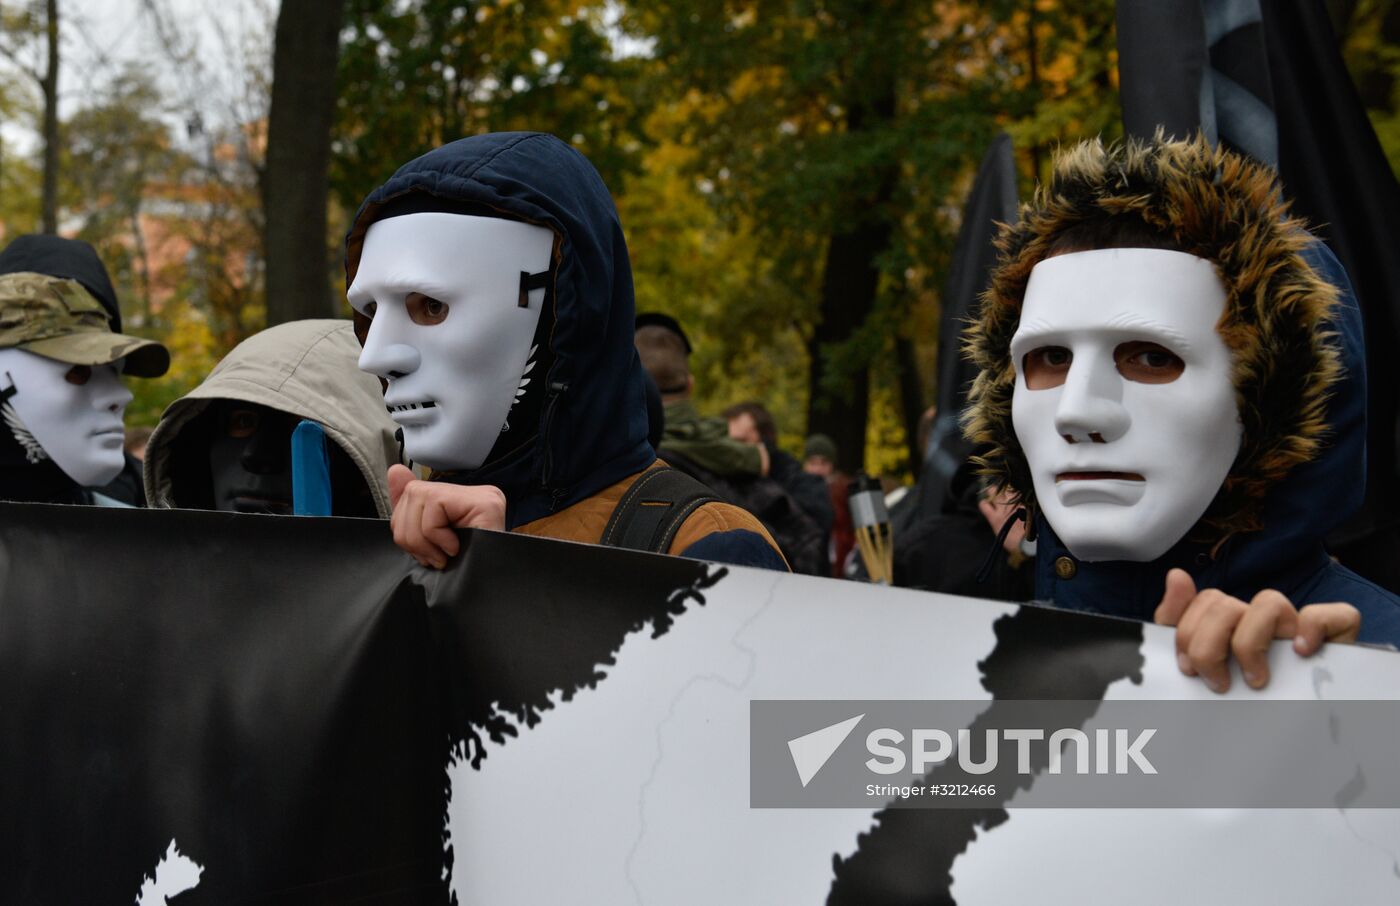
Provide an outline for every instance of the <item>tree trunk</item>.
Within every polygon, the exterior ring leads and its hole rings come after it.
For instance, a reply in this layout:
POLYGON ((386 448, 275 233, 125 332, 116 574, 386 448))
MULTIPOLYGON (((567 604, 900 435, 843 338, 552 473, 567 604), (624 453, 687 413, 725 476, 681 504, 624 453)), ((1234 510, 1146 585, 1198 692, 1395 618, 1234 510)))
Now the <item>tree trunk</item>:
MULTIPOLYGON (((1039 79, 1038 45, 1035 31, 1036 21, 1036 9, 1035 0, 1030 0, 1028 11, 1027 38, 1027 48, 1029 60, 1029 78, 1032 97, 1030 114, 1034 114, 1041 101, 1039 79)), ((1032 165, 1032 185, 1038 184, 1041 179, 1041 161, 1042 155, 1040 143, 1037 139, 1032 144, 1030 150, 1032 165)))
POLYGON ((141 313, 140 326, 149 326, 153 315, 151 295, 150 261, 141 221, 141 211, 139 198, 129 217, 135 253, 136 267, 141 296, 141 313))
POLYGON ((918 426, 925 408, 922 378, 919 371, 914 342, 906 337, 896 336, 894 340, 896 363, 898 368, 901 411, 910 458, 910 470, 915 477, 919 475, 925 451, 918 444, 918 426))
POLYGON ((823 381, 831 368, 822 348, 847 342, 873 309, 879 273, 874 264, 875 257, 888 246, 889 225, 872 223, 852 231, 834 234, 830 239, 824 267, 820 316, 809 346, 809 391, 808 432, 827 434, 835 442, 838 452, 838 467, 850 474, 863 468, 869 404, 869 369, 864 364, 848 376, 839 392, 823 392, 823 381))
MULTIPOLYGON (((874 309, 879 282, 878 256, 889 248, 893 228, 885 209, 893 194, 897 176, 897 161, 888 161, 873 190, 844 213, 846 228, 837 227, 830 239, 824 266, 819 318, 808 346, 809 378, 808 432, 828 434, 838 447, 838 468, 851 473, 863 468, 869 408, 869 363, 861 363, 839 392, 823 392, 823 383, 831 367, 822 349, 849 341, 874 309)), ((851 134, 880 127, 893 117, 895 105, 894 79, 891 73, 870 106, 853 105, 846 120, 851 134)))
POLYGON ((345 0, 282 0, 276 28, 266 164, 263 191, 267 316, 269 326, 295 319, 333 317, 338 307, 331 297, 329 274, 331 255, 327 245, 328 166, 336 90, 340 32, 344 14, 345 0))
POLYGON ((47 66, 41 85, 44 102, 43 127, 44 148, 42 192, 42 233, 57 234, 57 185, 59 162, 58 89, 59 57, 59 16, 57 0, 47 0, 46 8, 47 66))

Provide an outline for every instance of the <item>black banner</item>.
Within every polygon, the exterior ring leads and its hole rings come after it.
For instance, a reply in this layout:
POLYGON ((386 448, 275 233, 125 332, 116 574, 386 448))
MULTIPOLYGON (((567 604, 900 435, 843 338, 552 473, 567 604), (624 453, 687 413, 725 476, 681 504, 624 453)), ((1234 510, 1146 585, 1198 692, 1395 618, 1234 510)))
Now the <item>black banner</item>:
POLYGON ((587 687, 626 634, 651 619, 663 627, 709 570, 697 561, 646 557, 600 574, 599 557, 635 561, 637 555, 493 533, 467 534, 464 554, 445 575, 425 572, 394 547, 384 522, 5 504, 0 509, 0 856, 6 901, 36 904, 132 902, 171 845, 203 869, 196 887, 178 898, 185 903, 446 903, 443 835, 448 751, 456 745, 472 750, 475 733, 505 734, 511 729, 490 713, 493 702, 531 723, 547 705, 548 690, 587 687), (596 579, 611 572, 627 580, 610 588, 596 579))
MULTIPOLYGON (((463 553, 443 572, 422 569, 394 546, 384 521, 6 504, 0 505, 0 884, 6 903, 75 904, 646 902, 949 902, 961 866, 1034 862, 1016 833, 1060 832, 1011 807, 1034 777, 1003 783, 974 809, 910 812, 873 800, 869 810, 796 810, 794 819, 749 806, 749 710, 752 699, 868 698, 970 701, 990 727, 1018 700, 1054 699, 1077 703, 1069 724, 1089 719, 1097 702, 1143 687, 1153 696, 1214 697, 1177 671, 1169 631, 1122 620, 754 570, 494 532, 463 532, 463 553)), ((1320 682, 1309 663, 1327 662, 1326 684, 1349 696, 1396 698, 1400 673, 1393 653, 1335 647, 1313 662, 1281 660, 1273 684, 1285 698, 1320 682)), ((1299 820, 1299 845, 1327 844, 1337 853, 1373 853, 1329 810, 1299 820)), ((1071 871, 1047 901, 1071 902, 1093 886, 1071 871)), ((1222 827, 1217 817, 1169 831, 1195 839, 1222 827)), ((1395 882, 1389 873, 1354 883, 1367 891, 1395 882)), ((1104 837, 1103 858, 1120 859, 1104 837)))

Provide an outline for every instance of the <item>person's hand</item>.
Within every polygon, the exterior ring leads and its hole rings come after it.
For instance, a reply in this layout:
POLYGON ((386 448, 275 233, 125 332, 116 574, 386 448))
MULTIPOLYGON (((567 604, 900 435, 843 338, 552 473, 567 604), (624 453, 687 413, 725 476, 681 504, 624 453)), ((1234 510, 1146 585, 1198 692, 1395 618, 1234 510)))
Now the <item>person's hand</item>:
MULTIPOLYGON (((1010 502, 1010 491, 1005 491, 992 498, 985 497, 979 498, 978 505, 979 509, 991 528, 994 534, 999 534, 1005 523, 1020 508, 1010 502)), ((1021 552, 1020 544, 1026 533, 1025 522, 1019 519, 1009 532, 1003 542, 1003 548, 1009 555, 1021 552)))
POLYGON ((506 497, 500 489, 491 485, 466 486, 418 480, 407 466, 394 464, 387 473, 392 508, 391 527, 395 543, 424 566, 441 569, 461 548, 455 528, 479 528, 503 530, 505 526, 506 497))
POLYGON ((759 452, 760 460, 760 476, 765 477, 769 475, 771 464, 771 457, 765 445, 761 442, 755 444, 759 452))
POLYGON ((1296 610, 1286 596, 1276 590, 1263 590, 1247 604, 1214 588, 1197 592, 1192 576, 1180 569, 1173 569, 1167 574, 1164 595, 1153 617, 1157 624, 1177 627, 1176 646, 1179 667, 1186 676, 1200 676, 1213 691, 1223 694, 1230 686, 1229 658, 1232 654, 1239 663, 1247 685, 1258 690, 1269 681, 1268 652, 1273 639, 1292 639, 1295 652, 1304 658, 1316 652, 1326 641, 1355 642, 1362 621, 1358 609, 1346 603, 1312 604, 1296 610))

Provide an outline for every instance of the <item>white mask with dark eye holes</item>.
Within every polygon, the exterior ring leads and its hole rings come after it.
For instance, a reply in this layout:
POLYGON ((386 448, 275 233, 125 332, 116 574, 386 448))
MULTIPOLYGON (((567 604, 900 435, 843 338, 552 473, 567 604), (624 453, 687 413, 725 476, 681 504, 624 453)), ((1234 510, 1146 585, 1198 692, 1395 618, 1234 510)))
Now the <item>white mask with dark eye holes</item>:
POLYGON ((0 393, 12 386, 15 390, 0 407, 0 418, 25 451, 30 462, 38 463, 47 457, 78 485, 88 487, 104 486, 116 478, 124 466, 124 410, 133 397, 118 377, 120 363, 89 366, 59 362, 19 348, 0 349, 0 393))
POLYGON ((1081 561, 1153 561, 1182 539, 1203 515, 1232 467, 1242 439, 1230 352, 1216 328, 1225 308, 1226 291, 1210 261, 1177 251, 1133 248, 1076 252, 1046 259, 1034 267, 1027 285, 1018 329, 1010 345, 1017 372, 1012 408, 1014 431, 1028 461, 1038 505, 1058 537, 1081 561))
POLYGON ((412 460, 438 470, 472 470, 483 464, 504 426, 524 380, 543 379, 543 375, 524 376, 545 297, 542 275, 549 271, 555 234, 547 228, 505 219, 425 211, 376 221, 367 231, 356 275, 347 295, 354 310, 372 318, 358 366, 386 380, 385 402, 392 419, 402 428, 405 452, 412 460))

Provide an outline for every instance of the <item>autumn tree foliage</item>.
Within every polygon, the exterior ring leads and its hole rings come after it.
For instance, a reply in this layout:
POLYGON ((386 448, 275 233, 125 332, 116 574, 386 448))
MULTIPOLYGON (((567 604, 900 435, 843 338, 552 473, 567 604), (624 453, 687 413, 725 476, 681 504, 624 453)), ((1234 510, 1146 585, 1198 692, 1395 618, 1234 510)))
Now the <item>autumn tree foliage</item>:
POLYGON ((569 0, 459 3, 446 0, 348 0, 330 181, 338 201, 352 214, 361 199, 401 164, 441 144, 480 132, 522 130, 549 131, 571 142, 591 160, 614 190, 636 165, 642 148, 638 132, 641 113, 636 99, 647 77, 639 61, 616 56, 602 6, 569 0))
MULTIPOLYGON (((806 433, 820 430, 837 438, 846 467, 909 476, 918 459, 911 440, 918 414, 933 398, 940 300, 965 199, 978 161, 996 133, 1012 135, 1025 198, 1057 146, 1090 135, 1121 135, 1113 0, 889 0, 616 0, 338 0, 328 3, 233 0, 252 12, 245 36, 226 35, 223 55, 197 49, 192 29, 169 0, 141 0, 141 29, 151 32, 170 76, 153 78, 148 65, 115 69, 66 109, 56 131, 57 164, 46 168, 43 78, 48 57, 47 13, 57 0, 0 5, 8 30, 0 58, 0 114, 32 131, 34 142, 0 144, 0 225, 8 236, 42 227, 43 172, 55 172, 55 217, 61 229, 94 241, 113 271, 129 324, 176 347, 176 367, 168 379, 138 383, 137 420, 153 420, 163 403, 193 385, 230 346, 273 320, 346 310, 337 265, 340 238, 360 199, 406 161, 452 139, 485 131, 542 130, 564 137, 594 161, 617 200, 630 247, 639 310, 663 310, 681 319, 693 340, 698 402, 709 412, 744 399, 761 399, 775 412, 783 444, 796 453, 806 433)), ((1339 41, 1392 162, 1400 159, 1397 119, 1400 0, 1328 0, 1339 41)), ((80 25, 65 5, 60 30, 80 25)))
MULTIPOLYGON (((783 421, 834 436, 846 467, 898 472, 910 468, 912 427, 931 394, 938 296, 972 169, 995 132, 1009 129, 1023 147, 1027 184, 1053 141, 1116 126, 1111 2, 963 3, 756 2, 705 3, 641 0, 629 4, 624 24, 633 35, 654 40, 652 102, 665 113, 652 119, 653 139, 685 149, 686 170, 725 228, 749 235, 761 251, 752 281, 721 302, 701 301, 692 309, 719 348, 786 348, 777 361, 804 365, 805 412, 787 403, 783 421)), ((714 376, 726 384, 743 383, 742 372, 714 376)), ((727 360, 743 368, 750 360, 738 355, 727 360)))

